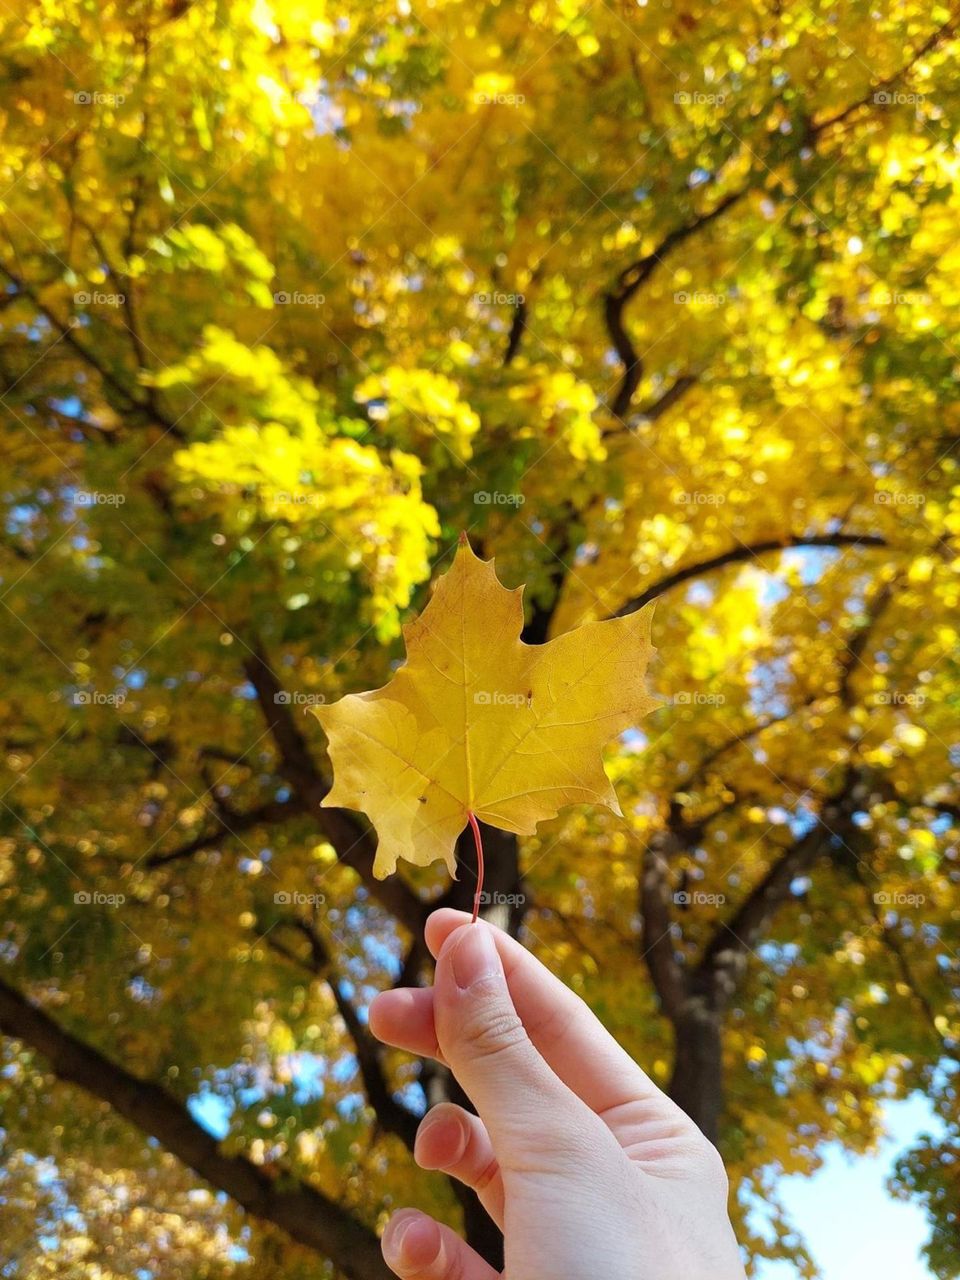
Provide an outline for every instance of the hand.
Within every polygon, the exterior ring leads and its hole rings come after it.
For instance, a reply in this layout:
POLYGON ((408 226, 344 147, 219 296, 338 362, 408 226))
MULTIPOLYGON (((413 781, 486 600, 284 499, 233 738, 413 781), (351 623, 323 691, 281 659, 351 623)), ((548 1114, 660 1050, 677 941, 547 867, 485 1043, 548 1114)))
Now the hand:
MULTIPOLYGON (((467 915, 444 908, 430 916, 424 936, 437 961, 434 988, 398 989, 380 994, 370 1007, 370 1030, 384 1042, 446 1063, 477 1108, 478 1117, 452 1104, 437 1105, 421 1121, 414 1154, 420 1167, 442 1170, 474 1189, 505 1235, 505 1277, 520 1280, 744 1280, 744 1270, 727 1213, 727 1180, 719 1155, 687 1116, 656 1088, 583 1003, 515 940, 487 923, 469 924, 467 915)), ((496 1280, 496 1272, 451 1230, 416 1210, 402 1209, 390 1219, 381 1242, 386 1262, 402 1280, 496 1280)))

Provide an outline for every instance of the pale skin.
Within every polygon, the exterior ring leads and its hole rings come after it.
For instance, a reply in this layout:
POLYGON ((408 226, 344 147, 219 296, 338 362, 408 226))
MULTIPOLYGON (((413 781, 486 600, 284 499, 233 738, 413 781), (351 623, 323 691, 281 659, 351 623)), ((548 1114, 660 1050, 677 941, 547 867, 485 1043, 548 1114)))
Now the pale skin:
MULTIPOLYGON (((509 935, 482 921, 472 925, 465 914, 443 908, 429 918, 424 936, 437 963, 434 987, 398 989, 379 994, 370 1009, 370 1030, 384 1042, 446 1063, 476 1107, 477 1117, 452 1104, 437 1105, 421 1121, 414 1156, 421 1168, 444 1171, 473 1189, 504 1234, 506 1280, 744 1280, 745 1273, 727 1211, 727 1179, 718 1153, 680 1109, 650 1081, 579 998, 509 935)), ((381 1240, 385 1261, 401 1280, 497 1280, 498 1274, 451 1229, 413 1209, 401 1209, 392 1216, 381 1240)))

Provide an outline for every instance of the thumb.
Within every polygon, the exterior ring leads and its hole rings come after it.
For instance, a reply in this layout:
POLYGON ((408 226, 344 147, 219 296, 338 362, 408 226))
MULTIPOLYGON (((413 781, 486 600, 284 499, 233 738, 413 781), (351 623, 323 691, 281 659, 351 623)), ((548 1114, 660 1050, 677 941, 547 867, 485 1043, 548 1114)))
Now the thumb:
POLYGON ((515 1009, 493 934, 483 920, 461 926, 448 936, 438 956, 434 989, 434 1019, 439 1050, 475 1106, 486 1127, 501 1165, 508 1168, 512 1153, 542 1151, 547 1141, 551 1150, 583 1145, 583 1127, 591 1115, 577 1097, 560 1081, 536 1049, 515 1009))

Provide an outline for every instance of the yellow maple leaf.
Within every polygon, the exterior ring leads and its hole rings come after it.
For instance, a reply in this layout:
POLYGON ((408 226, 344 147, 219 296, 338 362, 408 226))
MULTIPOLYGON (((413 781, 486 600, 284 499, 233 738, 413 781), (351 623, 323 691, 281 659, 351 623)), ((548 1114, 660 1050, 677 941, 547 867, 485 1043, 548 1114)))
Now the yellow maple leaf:
POLYGON ((628 616, 585 625, 538 646, 522 643, 522 587, 508 591, 498 581, 493 562, 477 559, 463 536, 451 570, 441 578, 423 614, 402 629, 408 658, 389 684, 379 690, 346 696, 333 705, 312 707, 327 734, 335 782, 323 805, 363 810, 374 824, 379 840, 373 873, 380 879, 394 871, 400 856, 421 867, 442 858, 455 876, 455 841, 472 817, 511 832, 527 835, 569 803, 600 803, 622 812, 601 760, 601 747, 659 704, 645 687, 653 606, 628 616))

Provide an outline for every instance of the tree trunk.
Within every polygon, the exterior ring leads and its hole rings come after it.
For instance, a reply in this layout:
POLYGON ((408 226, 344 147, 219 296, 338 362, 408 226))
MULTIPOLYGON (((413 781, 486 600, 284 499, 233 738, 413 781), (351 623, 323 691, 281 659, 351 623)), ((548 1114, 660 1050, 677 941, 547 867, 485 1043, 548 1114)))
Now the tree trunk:
POLYGON ((698 1126, 711 1142, 718 1146, 723 1103, 722 1015, 710 990, 706 989, 688 996, 674 1025, 675 1039, 674 1067, 669 1087, 670 1096, 698 1126))

